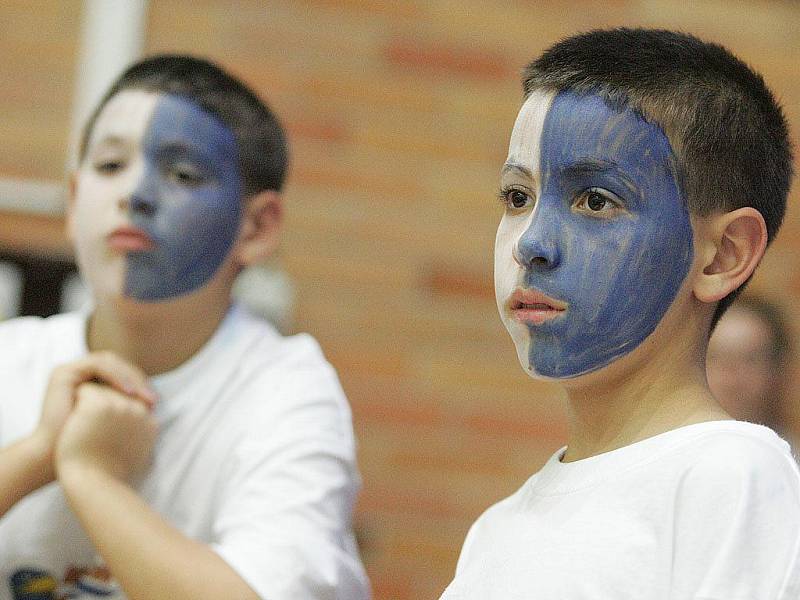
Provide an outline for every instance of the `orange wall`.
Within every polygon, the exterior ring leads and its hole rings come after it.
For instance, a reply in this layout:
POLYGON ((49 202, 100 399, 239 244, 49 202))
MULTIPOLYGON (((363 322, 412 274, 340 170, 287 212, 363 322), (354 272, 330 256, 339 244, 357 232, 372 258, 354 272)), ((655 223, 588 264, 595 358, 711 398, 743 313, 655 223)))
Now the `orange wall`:
MULTIPOLYGON (((365 486, 356 517, 364 540, 364 557, 379 599, 435 598, 449 581, 468 525, 490 504, 515 490, 566 438, 561 398, 554 388, 528 379, 520 370, 512 345, 497 319, 492 290, 492 246, 500 209, 496 197, 497 175, 520 99, 518 73, 527 61, 562 36, 594 27, 625 24, 678 28, 727 45, 762 72, 784 104, 797 141, 800 134, 800 34, 800 3, 726 0, 695 2, 622 1, 356 0, 261 1, 151 0, 146 51, 186 51, 211 56, 253 85, 283 118, 291 134, 293 167, 286 195, 288 223, 281 259, 297 285, 296 328, 314 332, 339 371, 353 407, 365 486)), ((0 81, 0 146, 0 175, 58 178, 62 174, 80 5, 52 0, 30 3, 17 0, 0 6, 0 81)), ((796 184, 784 229, 752 285, 787 307, 800 287, 798 188, 796 184)))
POLYGON ((63 177, 72 106, 71 102, 80 29, 81 2, 7 0, 0 4, 0 110, 0 176, 56 179, 63 177))

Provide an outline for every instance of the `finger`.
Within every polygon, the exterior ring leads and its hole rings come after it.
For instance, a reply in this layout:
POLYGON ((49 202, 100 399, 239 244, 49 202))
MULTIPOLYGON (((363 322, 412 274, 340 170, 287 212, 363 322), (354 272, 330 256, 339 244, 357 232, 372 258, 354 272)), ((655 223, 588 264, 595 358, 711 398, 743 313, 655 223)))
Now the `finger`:
POLYGON ((137 397, 152 408, 157 400, 157 395, 150 385, 144 372, 136 366, 110 352, 97 352, 88 355, 82 359, 66 366, 71 372, 73 385, 91 381, 99 381, 127 395, 137 397))
POLYGON ((86 382, 79 385, 76 390, 78 407, 102 410, 108 410, 119 413, 130 412, 136 414, 150 414, 152 406, 137 395, 132 395, 121 392, 107 385, 93 382, 86 382))

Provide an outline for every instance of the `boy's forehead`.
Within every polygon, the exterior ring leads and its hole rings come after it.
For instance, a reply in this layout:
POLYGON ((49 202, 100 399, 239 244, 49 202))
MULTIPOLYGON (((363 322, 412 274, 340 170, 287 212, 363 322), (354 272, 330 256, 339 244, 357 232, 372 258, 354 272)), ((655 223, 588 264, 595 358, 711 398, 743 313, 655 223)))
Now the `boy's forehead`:
POLYGON ((211 154, 215 160, 235 161, 238 154, 236 137, 231 129, 216 116, 188 98, 170 94, 165 94, 159 99, 151 123, 152 138, 159 143, 177 143, 181 145, 187 145, 211 154))
POLYGON ((106 140, 138 144, 151 139, 161 139, 204 148, 215 154, 237 156, 235 135, 223 122, 188 98, 166 93, 137 90, 124 90, 112 97, 99 115, 92 134, 91 145, 106 140))
POLYGON ((517 116, 511 135, 507 164, 519 165, 533 172, 537 170, 538 166, 539 151, 545 120, 549 109, 555 97, 556 93, 535 90, 526 99, 517 116))
POLYGON ((540 171, 545 157, 548 168, 567 167, 572 163, 584 164, 588 161, 619 166, 623 170, 634 171, 633 175, 646 173, 651 176, 656 162, 668 166, 673 156, 668 139, 657 125, 647 122, 630 108, 617 109, 609 107, 599 95, 580 95, 570 91, 554 92, 534 91, 526 100, 519 113, 510 140, 508 163, 523 166, 534 174, 540 171))
POLYGON ((104 139, 138 140, 143 137, 158 103, 163 98, 163 94, 140 90, 123 90, 111 98, 98 116, 92 132, 92 144, 104 139))

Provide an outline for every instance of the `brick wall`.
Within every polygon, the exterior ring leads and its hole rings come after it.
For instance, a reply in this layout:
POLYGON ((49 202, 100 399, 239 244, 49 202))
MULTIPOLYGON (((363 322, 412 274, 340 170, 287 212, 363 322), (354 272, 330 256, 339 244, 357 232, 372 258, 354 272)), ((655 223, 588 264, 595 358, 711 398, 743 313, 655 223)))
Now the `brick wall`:
MULTIPOLYGON (((500 210, 496 195, 497 175, 520 99, 518 72, 528 60, 562 36, 592 27, 623 24, 679 28, 725 44, 762 72, 784 104, 797 142, 800 134, 800 47, 797 43, 800 5, 789 2, 704 1, 696 3, 620 0, 535 2, 472 0, 340 0, 211 2, 207 0, 151 0, 146 51, 189 51, 213 57, 254 86, 281 115, 291 134, 293 164, 287 192, 287 228, 280 258, 297 285, 296 326, 315 334, 339 371, 353 407, 365 486, 356 515, 377 599, 435 598, 449 581, 467 528, 486 506, 514 491, 566 438, 561 396, 553 387, 531 381, 519 369, 514 349, 496 315, 492 286, 492 246, 500 210)), ((56 178, 62 171, 80 4, 53 0, 30 3, 16 0, 0 7, 0 52, 11 59, 0 64, 2 118, 0 122, 0 175, 56 178)), ((766 258, 752 286, 788 307, 800 288, 800 214, 792 205, 783 231, 766 258)))

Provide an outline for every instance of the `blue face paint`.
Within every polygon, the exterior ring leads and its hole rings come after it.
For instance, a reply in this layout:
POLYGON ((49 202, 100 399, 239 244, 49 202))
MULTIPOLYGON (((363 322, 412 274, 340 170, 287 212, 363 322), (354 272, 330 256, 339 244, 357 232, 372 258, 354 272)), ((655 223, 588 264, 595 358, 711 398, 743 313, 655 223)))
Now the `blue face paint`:
POLYGON ((690 217, 676 178, 674 159, 669 142, 658 126, 648 123, 630 109, 619 111, 611 108, 598 96, 581 96, 564 91, 555 97, 544 120, 540 149, 540 191, 532 221, 517 242, 515 250, 519 261, 525 265, 524 286, 534 288, 569 305, 564 314, 539 325, 528 325, 531 337, 528 361, 537 374, 555 378, 573 377, 601 368, 637 347, 658 325, 678 291, 692 263, 692 231, 690 217), (619 203, 621 209, 607 213, 606 219, 590 207, 602 206, 603 196, 619 203), (576 210, 576 198, 583 198, 581 207, 576 210))
POLYGON ((125 292, 130 297, 145 301, 156 301, 174 298, 194 291, 209 281, 226 258, 237 235, 242 212, 242 188, 239 170, 237 145, 233 133, 215 117, 187 99, 166 95, 158 100, 142 142, 143 174, 130 199, 129 210, 132 225, 143 230, 154 242, 154 249, 128 253, 126 261, 125 292))

